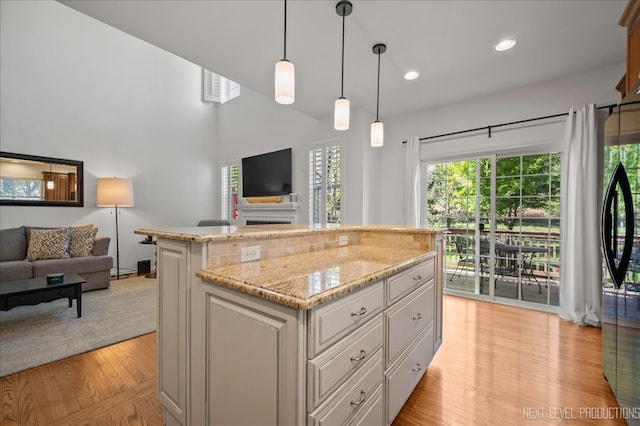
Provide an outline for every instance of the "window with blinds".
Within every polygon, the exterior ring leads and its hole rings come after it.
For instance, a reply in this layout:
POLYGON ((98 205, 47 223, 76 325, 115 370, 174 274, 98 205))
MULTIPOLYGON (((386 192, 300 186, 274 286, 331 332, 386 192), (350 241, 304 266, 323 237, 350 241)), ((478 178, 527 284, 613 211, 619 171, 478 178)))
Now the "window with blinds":
POLYGON ((341 146, 330 144, 325 146, 314 148, 309 151, 309 223, 336 224, 340 223, 341 211, 341 146))
POLYGON ((202 100, 206 102, 217 102, 223 104, 230 100, 231 100, 240 95, 240 85, 237 83, 210 71, 206 69, 202 68, 202 100))
POLYGON ((237 219, 237 211, 238 189, 239 183, 238 179, 239 173, 239 165, 235 164, 229 164, 231 165, 226 165, 221 168, 221 218, 227 220, 233 220, 237 219))

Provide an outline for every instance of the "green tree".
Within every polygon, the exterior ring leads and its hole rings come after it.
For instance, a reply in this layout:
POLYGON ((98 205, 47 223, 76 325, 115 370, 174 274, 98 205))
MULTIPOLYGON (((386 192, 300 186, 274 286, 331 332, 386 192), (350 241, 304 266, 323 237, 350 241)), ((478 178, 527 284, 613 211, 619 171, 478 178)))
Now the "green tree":
MULTIPOLYGON (((497 224, 501 224, 512 231, 522 217, 527 211, 541 210, 545 216, 559 216, 560 155, 554 153, 500 158, 496 160, 496 196, 495 203, 497 224)), ((491 160, 482 158, 478 163, 473 160, 436 164, 430 167, 427 189, 427 205, 430 217, 438 217, 437 225, 451 227, 455 224, 467 226, 475 221, 476 191, 476 164, 479 164, 480 198, 480 217, 488 217, 490 212, 491 160)))

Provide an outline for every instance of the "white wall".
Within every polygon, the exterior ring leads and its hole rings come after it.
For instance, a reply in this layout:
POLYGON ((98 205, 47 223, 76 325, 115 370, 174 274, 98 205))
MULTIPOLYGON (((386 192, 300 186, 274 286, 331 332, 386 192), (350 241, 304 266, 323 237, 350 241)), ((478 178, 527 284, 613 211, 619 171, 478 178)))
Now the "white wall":
POLYGON ((350 128, 346 131, 336 131, 333 127, 333 105, 329 105, 328 109, 331 115, 320 120, 314 142, 320 142, 333 140, 340 141, 342 145, 342 167, 343 165, 341 196, 341 207, 342 223, 349 224, 368 224, 379 223, 380 187, 382 177, 380 173, 381 157, 381 149, 370 147, 370 125, 374 118, 370 113, 363 109, 352 109, 350 113, 350 128))
POLYGON ((378 169, 382 151, 369 147, 369 127, 373 117, 367 112, 361 109, 352 109, 349 131, 336 131, 333 127, 333 105, 327 105, 328 116, 320 120, 313 119, 288 106, 276 104, 273 100, 243 87, 240 96, 217 110, 219 150, 218 155, 219 164, 237 161, 244 157, 286 148, 292 147, 293 177, 293 191, 298 193, 298 198, 301 208, 301 216, 305 222, 308 215, 308 178, 307 174, 308 152, 315 143, 335 140, 342 143, 343 178, 342 199, 342 223, 374 223, 379 220, 380 190, 381 176, 378 169))
MULTIPOLYGON (((301 217, 306 218, 307 192, 307 178, 308 146, 312 141, 318 125, 317 120, 303 114, 289 106, 277 104, 272 98, 268 98, 242 86, 240 96, 225 104, 216 110, 217 122, 217 137, 219 144, 216 166, 233 161, 240 163, 241 158, 292 147, 292 192, 299 193, 298 200, 304 210, 301 217)), ((218 199, 215 206, 219 206, 218 199)))
MULTIPOLYGON (((400 117, 385 120, 385 144, 383 148, 382 173, 381 221, 388 224, 404 224, 404 190, 400 190, 404 186, 405 152, 402 142, 412 136, 425 137, 508 122, 567 112, 572 108, 595 102, 598 106, 620 102, 620 94, 614 89, 624 72, 624 63, 614 66, 588 72, 460 103, 443 106, 400 117)), ((489 153, 513 144, 532 143, 536 134, 533 129, 525 135, 530 140, 509 141, 505 136, 492 138, 463 136, 422 144, 422 158, 442 158, 463 153, 489 153)), ((549 135, 549 126, 540 126, 540 137, 544 139, 554 138, 560 144, 564 135, 564 125, 556 123, 553 127, 556 135, 549 135)))
POLYGON ((20 225, 63 226, 92 223, 99 227, 99 233, 112 236, 111 253, 115 258, 115 223, 112 209, 97 208, 95 196, 96 178, 117 176, 134 179, 135 207, 121 210, 119 222, 121 267, 136 269, 138 259, 153 259, 153 248, 137 244, 143 237, 132 233, 135 228, 194 225, 199 219, 219 216, 213 201, 217 198, 216 147, 216 121, 214 105, 201 102, 201 72, 199 67, 53 1, 3 1, 0 5, 0 146, 3 151, 84 161, 85 203, 84 208, 0 206, 0 225, 2 229, 20 225))

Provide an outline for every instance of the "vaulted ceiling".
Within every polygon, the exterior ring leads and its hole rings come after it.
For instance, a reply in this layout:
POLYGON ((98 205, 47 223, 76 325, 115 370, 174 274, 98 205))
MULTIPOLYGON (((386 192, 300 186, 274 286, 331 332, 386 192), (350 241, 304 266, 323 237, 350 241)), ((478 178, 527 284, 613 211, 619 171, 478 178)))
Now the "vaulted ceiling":
MULTIPOLYGON (((625 29, 617 25, 627 0, 583 1, 556 0, 550 1, 417 1, 352 0, 354 12, 346 18, 344 94, 351 102, 352 108, 364 108, 375 113, 376 99, 377 56, 372 53, 372 46, 379 42, 387 43, 387 51, 381 56, 380 119, 528 85, 593 69, 625 63, 625 29), (505 38, 516 38, 517 47, 505 52, 495 52, 494 45, 505 38), (419 79, 407 82, 402 76, 409 70, 420 71, 419 79)), ((284 1, 260 0, 211 1, 99 0, 59 0, 64 4, 159 47, 224 76, 273 99, 274 85, 274 64, 283 57, 284 1)), ((296 99, 294 104, 283 108, 295 108, 312 117, 320 118, 332 115, 334 102, 340 94, 342 18, 336 13, 336 1, 320 0, 290 0, 287 4, 287 58, 296 66, 296 99)))

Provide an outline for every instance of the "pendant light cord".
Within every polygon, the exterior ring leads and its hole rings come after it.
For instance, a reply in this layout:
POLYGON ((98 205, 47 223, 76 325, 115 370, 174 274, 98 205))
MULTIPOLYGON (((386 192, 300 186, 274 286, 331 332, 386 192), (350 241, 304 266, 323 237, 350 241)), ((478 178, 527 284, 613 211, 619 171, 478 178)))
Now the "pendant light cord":
POLYGON ((286 60, 286 40, 287 20, 287 0, 284 0, 284 58, 282 59, 286 60))
POLYGON ((342 15, 343 19, 342 34, 342 58, 341 79, 341 96, 339 97, 343 98, 344 76, 344 51, 345 29, 345 6, 343 6, 343 10, 342 15))
POLYGON ((378 56, 378 66, 377 85, 377 97, 376 116, 376 121, 379 121, 379 101, 380 95, 379 97, 380 79, 380 66, 381 54, 379 51, 378 56))

